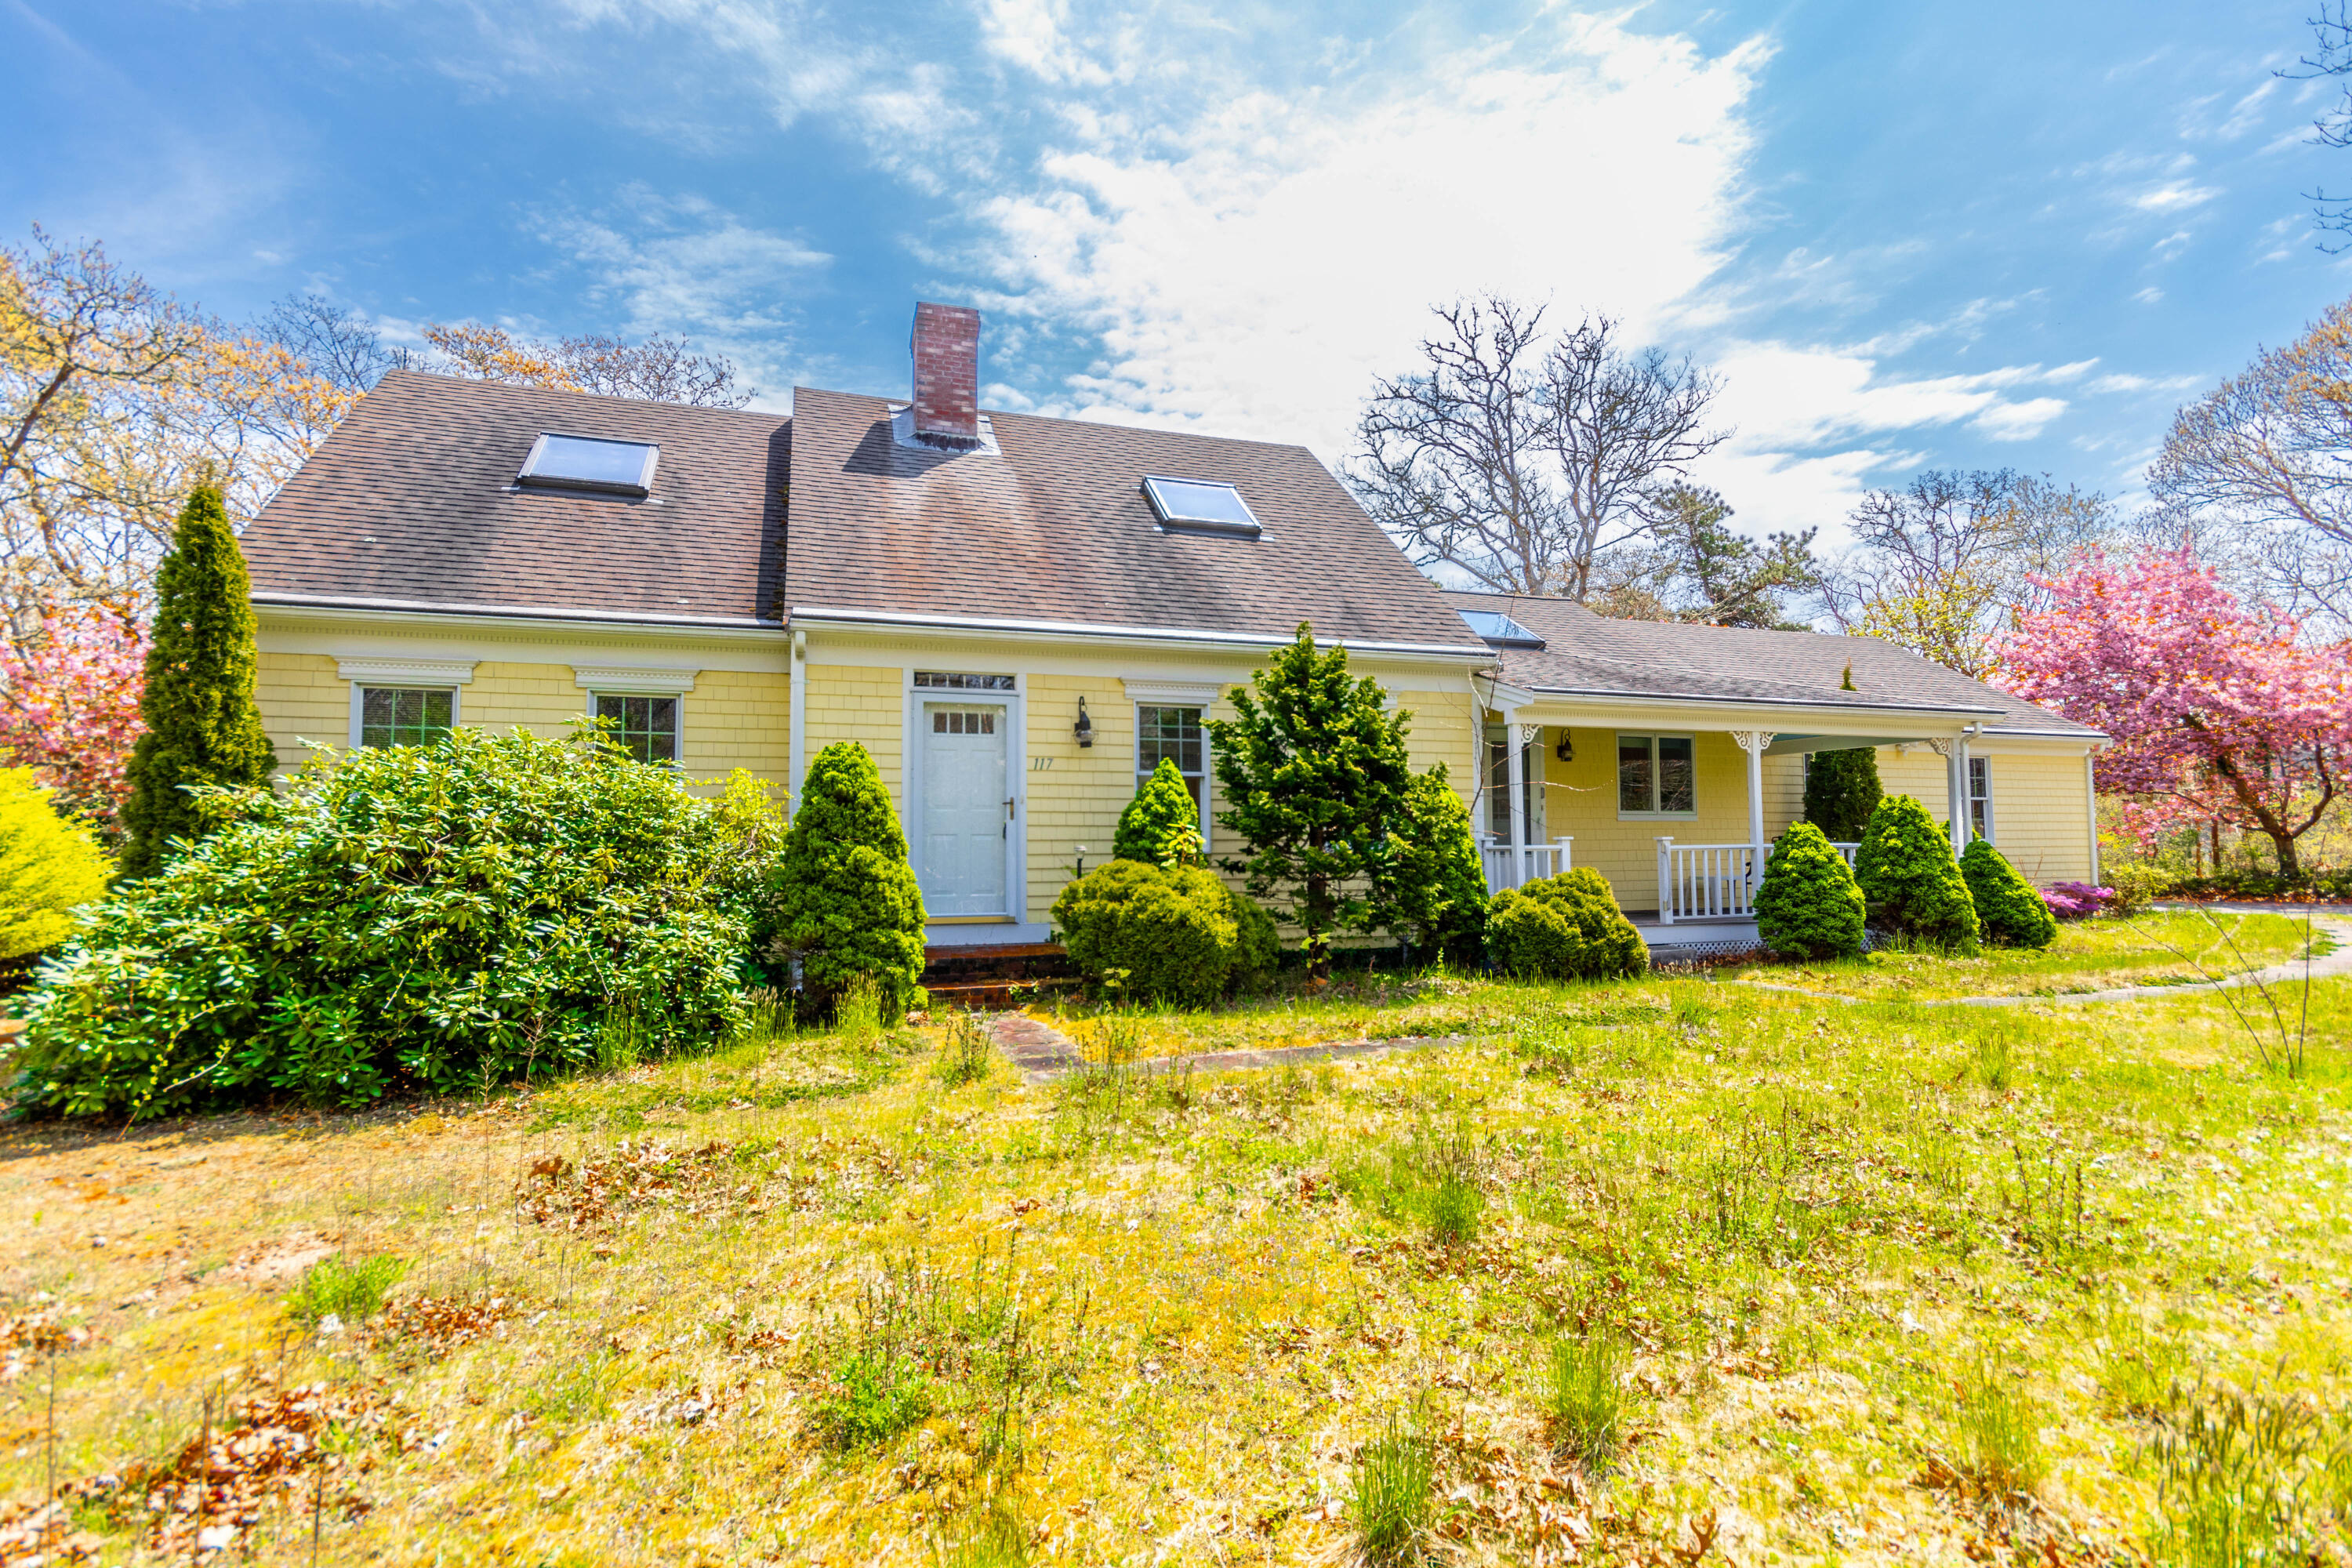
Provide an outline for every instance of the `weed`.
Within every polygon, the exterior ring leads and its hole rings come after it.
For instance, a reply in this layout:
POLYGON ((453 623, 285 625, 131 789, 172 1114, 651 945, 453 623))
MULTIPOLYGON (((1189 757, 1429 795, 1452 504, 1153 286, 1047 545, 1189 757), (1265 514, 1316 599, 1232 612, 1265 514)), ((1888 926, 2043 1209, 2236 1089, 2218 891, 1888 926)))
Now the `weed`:
POLYGON ((1024 1568, 1029 1560, 1028 1533, 1017 1516, 1000 1500, 994 1500, 968 1533, 940 1555, 941 1568, 1024 1568))
POLYGON ((1435 1458, 1433 1446, 1421 1432, 1391 1419, 1385 1434, 1364 1447, 1355 1468, 1352 1513, 1359 1552, 1363 1563, 1385 1568, 1424 1562, 1435 1521, 1435 1458))
POLYGON ((872 1049, 881 1032, 882 992, 873 976, 861 974, 853 977, 835 998, 835 1026, 845 1044, 860 1052, 872 1049))
POLYGON ((1562 1336, 1551 1342, 1543 1373, 1542 1396, 1545 1415, 1556 1445, 1595 1477, 1604 1472, 1616 1455, 1625 1399, 1623 1378, 1630 1362, 1629 1345, 1621 1332, 1602 1330, 1580 1337, 1562 1336))
POLYGON ((860 1349, 835 1372, 831 1388, 814 1404, 811 1415, 819 1438, 828 1448, 845 1451, 887 1441, 927 1418, 934 1406, 929 1381, 915 1363, 887 1348, 860 1349))
POLYGON ((2147 1416, 2166 1406, 2189 1363, 2187 1348, 2177 1340, 2151 1335, 2135 1313, 2111 1312, 2103 1338, 2099 1380, 2112 1408, 2124 1415, 2147 1416))
POLYGON ((600 1350, 557 1363, 532 1389, 522 1403, 525 1412, 536 1418, 564 1425, 605 1419, 611 1413, 614 1395, 624 1371, 616 1357, 605 1351, 600 1350))
POLYGON ((2183 1568, 2240 1568, 2243 1565, 2324 1560, 2320 1539, 2343 1521, 2352 1496, 2352 1451, 2344 1414, 2324 1417, 2294 1394, 2257 1389, 2247 1393, 2209 1384, 2201 1379, 2194 1384, 2175 1384, 2154 1417, 2147 1454, 2155 1470, 2162 1518, 2153 1540, 2158 1560, 2183 1568))
POLYGON ((951 1087, 960 1087, 984 1080, 991 1072, 994 1059, 994 1048, 984 1026, 975 1015, 961 1010, 949 1014, 939 1068, 940 1078, 951 1087))
POLYGON ((1979 1034, 1972 1043, 1970 1058, 1965 1070, 1989 1092, 1997 1095, 2004 1093, 2011 1088, 2012 1076, 2012 1048, 2009 1032, 1994 1027, 1979 1034))
POLYGON ((2047 1461, 2040 1443, 2037 1408, 2014 1382, 1982 1361, 1961 1387, 1956 1423, 1972 1479, 1989 1495, 2006 1497, 2036 1492, 2047 1475, 2047 1461))
POLYGON ((1424 1131, 1349 1165, 1336 1174, 1337 1186, 1350 1198, 1387 1218, 1420 1221, 1434 1242, 1448 1247, 1465 1245, 1476 1237, 1486 1202, 1475 1145, 1465 1131, 1442 1136, 1424 1131))
POLYGON ((796 1034, 792 997, 772 987, 762 987, 746 993, 744 1017, 732 1040, 731 1044, 766 1048, 791 1038, 796 1034))
POLYGON ((608 1075, 630 1070, 639 1064, 644 1055, 646 1031, 634 1008, 619 1005, 608 1009, 600 1023, 595 1047, 596 1070, 608 1075))
POLYGON ((287 1314, 306 1327, 316 1328, 331 1315, 339 1323, 355 1326, 374 1315, 383 1306, 388 1291, 408 1269, 405 1261, 392 1255, 376 1255, 354 1261, 339 1256, 322 1259, 307 1269, 287 1301, 287 1314))

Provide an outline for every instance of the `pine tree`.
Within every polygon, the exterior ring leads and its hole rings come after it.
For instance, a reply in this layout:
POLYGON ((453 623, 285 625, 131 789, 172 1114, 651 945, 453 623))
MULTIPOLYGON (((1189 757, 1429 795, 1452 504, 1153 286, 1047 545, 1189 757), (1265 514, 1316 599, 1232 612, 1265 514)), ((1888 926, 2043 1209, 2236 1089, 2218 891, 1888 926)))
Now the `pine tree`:
POLYGON ((1812 752, 1807 773, 1803 801, 1803 818, 1819 828, 1827 839, 1836 842, 1857 842, 1883 795, 1874 747, 1812 752))
POLYGON ((1865 901, 1843 859, 1815 824, 1801 821, 1790 825, 1773 845, 1754 902, 1760 940, 1776 952, 1807 958, 1853 957, 1862 952, 1865 923, 1865 901))
POLYGON ((1397 850, 1384 879, 1389 890, 1381 923, 1401 940, 1410 942, 1424 960, 1442 957, 1446 963, 1473 967, 1484 963, 1487 900, 1484 873, 1466 807, 1452 786, 1444 763, 1412 778, 1402 819, 1393 835, 1397 850))
POLYGON ((1278 889, 1288 895, 1282 911, 1302 932, 1311 977, 1328 978, 1332 934, 1370 929, 1379 918, 1375 885, 1387 873, 1391 826, 1402 820, 1411 776, 1406 743, 1409 715, 1389 710, 1385 693, 1375 679, 1351 678, 1344 647, 1318 653, 1310 626, 1301 623, 1296 642, 1279 651, 1234 698, 1237 718, 1210 722, 1218 782, 1228 806, 1216 819, 1246 844, 1246 856, 1223 862, 1225 868, 1243 875, 1252 896, 1263 900, 1278 889))
POLYGON ((1122 814, 1115 832, 1113 858, 1158 865, 1166 858, 1171 833, 1189 828, 1198 832, 1199 809, 1174 763, 1163 757, 1151 775, 1148 777, 1122 814))
POLYGON ((264 730, 256 698, 257 654, 247 571, 217 487, 200 485, 189 496, 157 574, 157 606, 145 664, 141 714, 147 731, 139 739, 128 768, 129 795, 121 816, 127 834, 120 871, 125 879, 150 877, 161 869, 174 839, 194 840, 205 829, 192 787, 258 785, 267 783, 278 761, 264 730))
POLYGON ((778 939, 801 963, 804 999, 819 1014, 856 978, 868 977, 879 987, 886 1018, 894 1021, 910 1003, 922 973, 926 912, 918 882, 908 864, 908 845, 874 760, 861 743, 839 741, 822 749, 807 770, 798 806, 785 833, 774 876, 778 939))
POLYGON ((1989 841, 1978 837, 1969 844, 1958 864, 1980 919, 1985 940, 1997 946, 2032 949, 2047 948, 2057 937, 2057 922, 2048 904, 1989 841))
POLYGON ((1979 919, 1967 883, 1952 853, 1949 839, 1919 801, 1906 795, 1885 798, 1862 833, 1853 872, 1874 920, 1886 928, 1921 941, 1969 952, 1976 951, 1979 936, 1979 919))

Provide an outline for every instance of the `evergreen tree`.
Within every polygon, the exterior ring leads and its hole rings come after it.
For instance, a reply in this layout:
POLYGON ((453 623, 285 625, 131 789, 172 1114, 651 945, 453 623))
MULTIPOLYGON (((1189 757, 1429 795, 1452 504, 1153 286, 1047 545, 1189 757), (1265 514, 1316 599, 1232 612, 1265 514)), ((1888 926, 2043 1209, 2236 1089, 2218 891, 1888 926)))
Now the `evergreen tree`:
POLYGON ((1979 943, 1979 920, 1969 889, 1952 853, 1949 839, 1919 801, 1906 795, 1885 798, 1865 826, 1857 853, 1854 874, 1874 919, 1886 928, 1927 942, 1973 952, 1979 943))
POLYGON ((120 867, 124 879, 150 877, 161 868, 173 838, 194 840, 206 830, 192 787, 265 784, 278 763, 264 730, 256 698, 257 651, 247 571, 218 489, 205 483, 191 492, 156 577, 157 606, 146 659, 141 712, 145 727, 128 766, 129 795, 121 816, 127 835, 120 867))
POLYGON ((1383 879, 1389 891, 1381 922, 1391 933, 1411 943, 1424 960, 1440 957, 1455 965, 1475 966, 1484 963, 1487 900, 1484 873, 1466 806, 1451 785, 1444 763, 1412 778, 1400 823, 1392 835, 1395 851, 1383 879))
POLYGON ((1760 939, 1775 952, 1807 958, 1853 957, 1862 952, 1865 923, 1865 902, 1844 860, 1816 825, 1801 821, 1791 825, 1772 846, 1754 901, 1760 939))
POLYGON ((110 867, 89 830, 61 816, 32 768, 0 768, 0 960, 13 959, 55 947, 75 932, 79 925, 70 911, 104 897, 110 867))
POLYGON ((1804 819, 1819 828, 1826 839, 1836 842, 1857 843, 1883 795, 1874 747, 1862 747, 1812 752, 1806 777, 1802 809, 1804 819))
POLYGON ((1409 715, 1388 710, 1386 695, 1376 680, 1350 678, 1345 648, 1318 652, 1310 626, 1302 623, 1296 640, 1254 674, 1252 687, 1234 691, 1235 719, 1210 721, 1217 775, 1226 807, 1216 819, 1245 843, 1247 855, 1223 864, 1244 876, 1252 897, 1263 900, 1280 889, 1288 897, 1281 910, 1302 932, 1311 977, 1328 978, 1330 938, 1339 931, 1370 930, 1380 918, 1375 891, 1389 871, 1391 829, 1403 819, 1411 774, 1406 746, 1409 715))
POLYGON ((885 1021, 894 1021, 910 1005, 922 973, 926 911, 916 878, 908 863, 908 845, 874 760, 860 742, 838 742, 823 748, 808 768, 799 803, 785 834, 774 877, 775 922, 782 945, 801 962, 804 1003, 820 1015, 856 977, 870 977, 880 988, 885 1021))
POLYGON ((1196 835, 1200 822, 1198 807, 1173 762, 1163 757, 1151 775, 1140 786, 1120 817, 1114 837, 1114 858, 1160 865, 1168 858, 1170 834, 1191 828, 1196 835))
POLYGON ((1988 840, 1976 837, 1963 854, 1958 864, 1980 919, 1985 939, 1996 946, 2035 949, 2047 948, 2058 935, 2056 920, 2047 902, 1988 840))

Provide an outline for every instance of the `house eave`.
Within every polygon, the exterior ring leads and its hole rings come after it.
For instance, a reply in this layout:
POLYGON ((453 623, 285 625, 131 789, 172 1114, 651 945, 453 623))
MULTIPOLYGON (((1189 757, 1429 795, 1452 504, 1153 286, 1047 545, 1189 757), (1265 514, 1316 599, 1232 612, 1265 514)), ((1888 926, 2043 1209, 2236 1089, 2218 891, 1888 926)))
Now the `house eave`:
MULTIPOLYGON (((794 630, 822 628, 884 633, 915 633, 949 637, 1029 640, 1078 639, 1174 648, 1269 651, 1289 644, 1291 635, 1231 632, 1187 627, 1144 627, 1115 624, 968 616, 946 618, 937 615, 796 605, 787 624, 794 630)), ((1343 647, 1357 653, 1461 659, 1465 662, 1491 662, 1491 653, 1483 644, 1465 645, 1318 637, 1318 646, 1343 647)))
POLYGON ((674 636, 777 641, 785 630, 782 621, 740 616, 692 616, 630 612, 611 612, 553 606, 503 605, 283 594, 255 594, 250 600, 257 611, 282 620, 312 622, 352 621, 417 626, 463 627, 493 625, 507 630, 575 631, 584 628, 656 632, 674 636))

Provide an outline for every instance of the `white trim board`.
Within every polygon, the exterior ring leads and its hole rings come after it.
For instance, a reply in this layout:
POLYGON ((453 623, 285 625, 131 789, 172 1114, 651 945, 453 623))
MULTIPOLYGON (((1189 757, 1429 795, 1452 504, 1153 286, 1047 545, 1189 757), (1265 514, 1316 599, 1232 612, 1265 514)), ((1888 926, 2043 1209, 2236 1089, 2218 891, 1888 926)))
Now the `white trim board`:
POLYGON ((383 688, 434 688, 471 683, 478 660, 436 660, 349 658, 338 659, 338 676, 344 680, 383 688))
POLYGON ((682 696, 692 691, 700 670, 573 666, 576 685, 589 692, 619 695, 661 695, 682 696))

